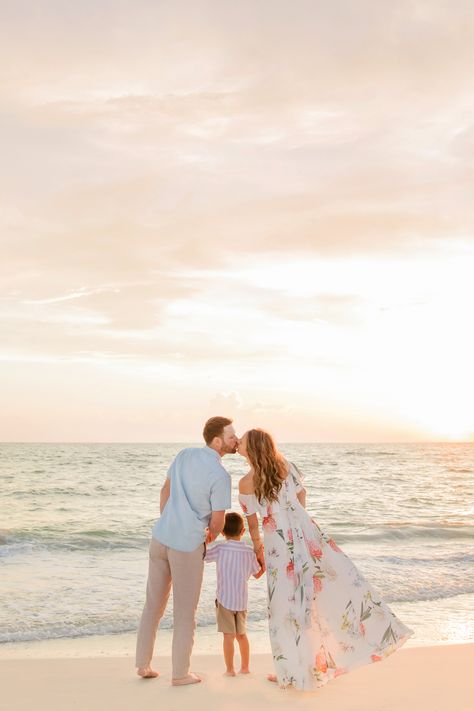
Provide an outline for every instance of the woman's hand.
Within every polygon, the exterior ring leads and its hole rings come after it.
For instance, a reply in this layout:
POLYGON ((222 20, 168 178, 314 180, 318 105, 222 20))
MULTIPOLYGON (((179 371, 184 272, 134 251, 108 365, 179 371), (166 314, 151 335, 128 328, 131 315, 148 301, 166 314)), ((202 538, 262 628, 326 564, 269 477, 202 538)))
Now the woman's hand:
POLYGON ((264 571, 265 573, 266 568, 264 554, 264 546, 261 540, 257 546, 254 545, 254 550, 257 560, 261 566, 262 571, 262 575, 264 571))

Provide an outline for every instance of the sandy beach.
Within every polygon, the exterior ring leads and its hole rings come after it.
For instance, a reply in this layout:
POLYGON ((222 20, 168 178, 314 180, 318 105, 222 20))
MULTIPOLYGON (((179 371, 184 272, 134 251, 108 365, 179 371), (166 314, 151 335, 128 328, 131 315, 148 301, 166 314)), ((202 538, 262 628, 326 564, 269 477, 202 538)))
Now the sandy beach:
POLYGON ((265 675, 272 667, 270 654, 253 654, 251 675, 228 678, 222 675, 223 662, 220 655, 194 655, 191 668, 202 675, 203 683, 191 687, 175 688, 170 685, 171 661, 169 656, 155 657, 154 667, 162 673, 157 680, 142 680, 134 675, 133 661, 130 657, 30 659, 1 659, 0 664, 0 687, 2 691, 2 707, 7 711, 62 711, 66 708, 93 711, 138 709, 142 711, 161 709, 177 711, 190 703, 198 711, 225 705, 226 711, 268 708, 279 709, 287 708, 289 703, 298 708, 316 708, 321 711, 397 711, 401 709, 423 711, 470 711, 474 694, 472 667, 474 656, 474 644, 452 645, 402 649, 383 662, 364 667, 337 679, 313 693, 282 691, 265 679, 265 675))
POLYGON ((1 245, 0 278, 0 711, 370 711, 474 711, 474 341, 470 324, 474 299, 474 209, 469 195, 474 155, 472 68, 474 64, 474 2, 452 2, 216 0, 33 2, 1 2, 2 24, 0 214, 1 245), (245 612, 251 673, 226 678, 219 607, 245 612), (187 673, 190 629, 196 633, 190 671, 201 675, 202 683, 173 688, 171 677, 187 673), (266 677, 274 673, 284 683, 312 689, 314 679, 334 679, 312 692, 282 689, 266 677), (159 678, 137 677, 135 647, 140 668, 151 663, 159 678), (267 573, 257 577, 256 554, 267 573))

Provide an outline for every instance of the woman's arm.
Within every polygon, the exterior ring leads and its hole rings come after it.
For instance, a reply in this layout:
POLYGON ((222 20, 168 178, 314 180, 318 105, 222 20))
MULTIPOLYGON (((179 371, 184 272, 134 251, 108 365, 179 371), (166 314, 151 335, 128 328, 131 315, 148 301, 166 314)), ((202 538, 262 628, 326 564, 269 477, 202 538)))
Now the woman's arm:
POLYGON ((247 516, 247 520, 249 529, 250 537, 251 537, 255 553, 258 561, 262 567, 263 571, 265 569, 264 550, 263 543, 260 537, 260 533, 259 529, 258 518, 256 513, 247 516))
POLYGON ((303 489, 297 493, 297 496, 298 500, 303 507, 305 508, 306 504, 306 491, 303 487, 303 489))
MULTIPOLYGON (((292 466, 295 471, 296 469, 297 475, 296 480, 293 475, 293 478, 296 484, 301 487, 299 491, 296 492, 297 498, 300 504, 305 508, 306 506, 306 491, 302 483, 303 476, 301 472, 297 466, 293 463, 289 463, 290 468, 292 466)), ((289 473, 291 474, 291 468, 289 473)))
MULTIPOLYGON (((264 553, 263 543, 260 537, 258 518, 256 513, 246 515, 250 534, 254 548, 255 553, 258 561, 262 567, 263 571, 265 570, 264 553)), ((251 469, 245 476, 240 479, 239 484, 239 493, 245 495, 250 495, 254 494, 253 476, 253 472, 251 469)))

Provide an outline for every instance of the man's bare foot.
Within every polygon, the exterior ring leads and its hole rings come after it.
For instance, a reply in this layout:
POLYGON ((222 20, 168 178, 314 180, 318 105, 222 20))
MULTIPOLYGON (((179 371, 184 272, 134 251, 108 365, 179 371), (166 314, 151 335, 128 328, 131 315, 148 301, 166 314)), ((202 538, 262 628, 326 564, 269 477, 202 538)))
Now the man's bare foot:
POLYGON ((147 678, 157 678, 159 675, 159 673, 153 670, 152 670, 150 666, 146 666, 148 667, 142 667, 137 669, 137 674, 141 677, 146 679, 147 678))
POLYGON ((267 675, 267 680, 271 681, 269 682, 277 683, 278 680, 276 675, 272 674, 268 674, 270 675, 267 675))
POLYGON ((230 671, 229 669, 222 675, 226 676, 235 677, 236 675, 236 674, 235 670, 231 669, 230 671))
POLYGON ((177 686, 193 684, 199 683, 203 680, 196 673, 191 672, 185 677, 176 679, 172 679, 172 685, 177 686))
POLYGON ((250 673, 250 669, 248 668, 242 668, 239 670, 239 674, 248 674, 250 673))

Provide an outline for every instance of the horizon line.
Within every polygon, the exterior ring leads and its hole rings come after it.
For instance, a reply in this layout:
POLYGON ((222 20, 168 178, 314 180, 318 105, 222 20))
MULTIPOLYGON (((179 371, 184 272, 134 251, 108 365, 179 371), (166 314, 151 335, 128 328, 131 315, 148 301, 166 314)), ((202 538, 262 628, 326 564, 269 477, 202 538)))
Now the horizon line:
MULTIPOLYGON (((33 444, 53 444, 64 445, 71 444, 78 445, 82 444, 129 445, 135 444, 140 445, 150 444, 151 445, 176 444, 202 444, 202 441, 184 440, 151 441, 153 440, 133 441, 79 440, 75 441, 71 440, 64 441, 50 440, 28 440, 24 441, 14 440, 0 441, 0 445, 7 444, 16 444, 20 445, 33 444)), ((281 441, 280 444, 339 444, 346 445, 369 444, 386 445, 403 444, 407 445, 412 444, 474 444, 474 438, 467 440, 410 440, 376 441, 372 440, 342 441, 321 440, 281 441)))

